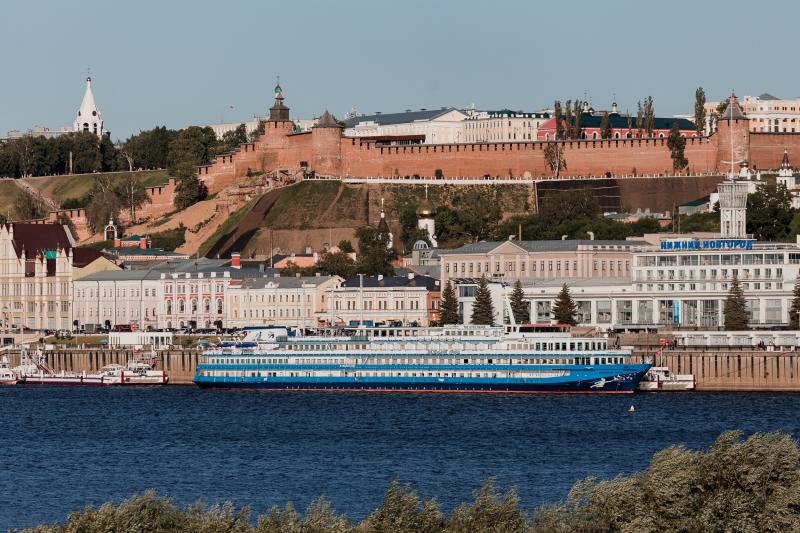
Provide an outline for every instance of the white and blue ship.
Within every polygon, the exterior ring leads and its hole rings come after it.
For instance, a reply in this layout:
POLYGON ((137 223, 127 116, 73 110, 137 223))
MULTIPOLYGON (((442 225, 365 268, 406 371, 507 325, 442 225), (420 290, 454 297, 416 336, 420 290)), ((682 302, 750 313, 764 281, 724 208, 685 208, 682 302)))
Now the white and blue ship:
POLYGON ((290 390, 374 391, 552 393, 633 393, 651 365, 632 363, 630 350, 609 348, 607 337, 578 337, 556 327, 515 326, 510 328, 466 325, 424 328, 416 327, 363 327, 326 329, 311 335, 295 335, 286 328, 248 328, 246 336, 239 342, 226 342, 210 348, 202 354, 194 380, 197 385, 207 388, 290 390))

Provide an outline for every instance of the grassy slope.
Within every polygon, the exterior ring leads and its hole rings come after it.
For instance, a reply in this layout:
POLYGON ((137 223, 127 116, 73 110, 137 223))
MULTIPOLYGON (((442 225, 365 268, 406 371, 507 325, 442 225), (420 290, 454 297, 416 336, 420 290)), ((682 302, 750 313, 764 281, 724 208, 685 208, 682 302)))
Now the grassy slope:
POLYGON ((228 233, 241 219, 249 210, 257 199, 252 199, 239 209, 230 215, 216 230, 199 248, 197 253, 200 257, 204 256, 220 238, 228 233))
POLYGON ((2 180, 0 183, 0 214, 5 215, 10 215, 12 219, 18 218, 14 210, 14 202, 20 190, 16 185, 9 180, 2 180))
MULTIPOLYGON (((284 193, 265 219, 263 226, 274 229, 307 229, 335 227, 357 227, 366 223, 367 194, 373 206, 383 196, 386 200, 387 215, 391 220, 399 216, 400 206, 407 204, 418 205, 425 199, 425 186, 411 186, 399 185, 385 186, 343 185, 337 182, 320 181, 314 182, 309 181, 300 183, 284 193), (336 199, 335 205, 328 210, 336 199)), ((429 187, 428 199, 435 206, 458 206, 460 197, 471 189, 476 190, 489 201, 494 201, 497 193, 505 214, 523 213, 530 210, 527 200, 529 191, 526 185, 506 185, 501 187, 483 186, 441 186, 429 187)))
MULTIPOLYGON (((108 175, 114 180, 121 179, 130 173, 121 172, 106 174, 86 174, 66 176, 57 176, 32 178, 27 181, 45 195, 61 203, 70 198, 79 199, 89 192, 96 178, 108 175)), ((134 173, 142 182, 144 186, 153 186, 166 183, 168 176, 167 170, 155 170, 153 171, 143 171, 134 173)))

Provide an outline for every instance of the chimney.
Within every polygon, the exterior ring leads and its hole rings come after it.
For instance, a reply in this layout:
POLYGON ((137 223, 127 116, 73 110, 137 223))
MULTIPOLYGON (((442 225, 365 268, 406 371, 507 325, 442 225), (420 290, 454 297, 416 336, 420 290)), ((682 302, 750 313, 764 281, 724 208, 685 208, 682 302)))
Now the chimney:
POLYGON ((230 266, 233 268, 240 269, 241 267, 240 253, 238 252, 233 252, 231 255, 231 261, 230 266))

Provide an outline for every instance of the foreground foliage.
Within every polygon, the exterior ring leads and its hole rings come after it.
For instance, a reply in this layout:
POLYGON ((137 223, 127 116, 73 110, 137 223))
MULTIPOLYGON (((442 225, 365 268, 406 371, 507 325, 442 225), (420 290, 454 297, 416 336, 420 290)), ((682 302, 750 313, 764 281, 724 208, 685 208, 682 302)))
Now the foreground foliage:
POLYGON ((254 520, 247 509, 236 510, 230 503, 208 507, 196 503, 183 511, 170 500, 158 497, 151 491, 116 505, 108 504, 72 514, 65 524, 42 526, 25 531, 40 533, 205 532, 279 533, 478 532, 542 532, 553 533, 698 531, 717 532, 776 532, 800 530, 800 455, 796 441, 786 434, 755 434, 743 441, 739 432, 726 432, 705 452, 695 452, 680 446, 671 447, 655 454, 649 467, 643 472, 606 481, 590 478, 576 483, 563 503, 541 507, 532 516, 522 510, 515 490, 500 494, 488 480, 476 491, 472 502, 459 505, 448 515, 442 513, 435 499, 423 501, 409 487, 394 483, 387 489, 382 506, 360 522, 354 523, 334 511, 326 500, 321 499, 311 504, 303 516, 289 505, 272 510, 254 520))

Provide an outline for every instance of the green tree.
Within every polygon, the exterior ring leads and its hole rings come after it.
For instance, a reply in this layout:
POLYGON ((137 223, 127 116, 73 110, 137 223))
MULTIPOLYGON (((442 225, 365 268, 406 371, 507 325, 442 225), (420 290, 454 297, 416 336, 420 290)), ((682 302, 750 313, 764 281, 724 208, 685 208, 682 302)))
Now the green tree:
POLYGON ((673 164, 673 172, 677 173, 688 166, 688 161, 685 156, 685 151, 686 139, 681 135, 679 127, 676 121, 672 126, 668 137, 667 144, 673 164))
POLYGON ((552 313, 554 320, 557 324, 561 324, 573 326, 577 324, 576 318, 577 314, 577 307, 571 295, 568 287, 565 282, 554 302, 552 313))
POLYGON ((371 226, 364 226, 357 229, 356 234, 358 241, 359 252, 358 263, 358 272, 369 276, 382 275, 391 275, 395 272, 390 262, 394 259, 394 253, 389 246, 389 239, 388 235, 379 231, 375 228, 371 226))
POLYGON ((517 279, 509 299, 515 323, 520 324, 530 323, 530 307, 528 302, 524 298, 524 294, 521 281, 517 279))
POLYGON ((653 137, 655 115, 653 99, 652 96, 648 96, 645 98, 644 109, 644 125, 646 133, 648 137, 653 137))
POLYGON ((453 286, 450 280, 448 280, 442 292, 440 306, 440 321, 442 325, 458 324, 460 320, 459 318, 458 305, 455 288, 453 286))
POLYGON ((14 201, 14 211, 17 217, 21 220, 32 220, 44 218, 49 211, 45 202, 40 194, 32 194, 25 190, 20 189, 14 201))
POLYGON ((706 96, 703 87, 698 87, 695 94, 695 100, 694 117, 695 127, 698 135, 703 135, 705 131, 706 113, 705 105, 706 103, 706 96))
POLYGON ((351 253, 355 252, 355 250, 350 240, 346 239, 342 239, 337 245, 340 251, 346 253, 351 253))
POLYGON ((120 200, 120 204, 129 211, 133 223, 137 222, 136 210, 146 203, 151 201, 142 183, 136 174, 130 173, 123 175, 116 185, 115 191, 120 200))
POLYGON ((637 101, 637 106, 636 127, 637 131, 636 135, 638 138, 642 138, 645 127, 645 119, 644 110, 641 101, 637 101))
POLYGON ((88 195, 89 199, 86 211, 89 224, 91 230, 96 233, 101 231, 106 224, 113 218, 118 223, 121 203, 115 182, 109 176, 103 176, 95 179, 93 186, 88 195))
POLYGON ((200 181, 196 175, 192 175, 185 177, 179 179, 175 189, 174 204, 177 210, 182 210, 206 198, 208 191, 204 183, 200 181))
POLYGON ((791 194, 783 184, 763 183, 757 187, 755 192, 749 195, 747 201, 747 229, 756 239, 766 241, 780 241, 788 238, 793 217, 791 194))
POLYGON ((340 251, 332 253, 324 253, 317 263, 316 270, 326 275, 339 276, 345 279, 353 277, 356 273, 356 262, 346 252, 340 251))
POLYGON ((168 158, 168 169, 171 174, 179 178, 187 178, 196 174, 196 166, 209 163, 214 154, 213 149, 217 142, 215 132, 209 127, 202 127, 192 126, 180 131, 170 143, 168 158))
POLYGON ((800 329, 800 274, 795 281, 793 292, 793 298, 789 312, 789 329, 796 330, 800 329))
POLYGON ((562 143, 558 142, 550 142, 547 143, 543 152, 545 163, 553 174, 553 178, 558 178, 561 170, 567 170, 567 162, 564 156, 564 148, 562 143))
POLYGON ((600 129, 600 135, 602 139, 610 139, 612 135, 612 128, 609 115, 607 111, 604 111, 601 118, 600 129))
POLYGON ((494 309, 491 294, 486 277, 482 275, 476 288, 471 317, 471 323, 478 325, 494 325, 494 309))
POLYGON ((255 142, 259 137, 265 133, 265 127, 266 121, 260 120, 256 129, 249 134, 249 142, 255 142))
POLYGON ((748 329, 748 315, 743 291, 737 277, 734 274, 724 306, 724 329, 729 331, 744 330, 748 329))
POLYGON ((248 137, 246 129, 246 125, 243 123, 233 130, 225 132, 222 137, 221 142, 217 147, 216 153, 226 153, 232 151, 240 146, 240 145, 248 142, 248 137))
POLYGON ((560 100, 554 100, 554 117, 555 125, 554 140, 561 140, 563 137, 563 122, 561 102, 560 100))
POLYGON ((77 240, 77 231, 74 223, 70 217, 63 213, 61 213, 57 216, 56 223, 66 226, 69 230, 72 236, 77 240))

